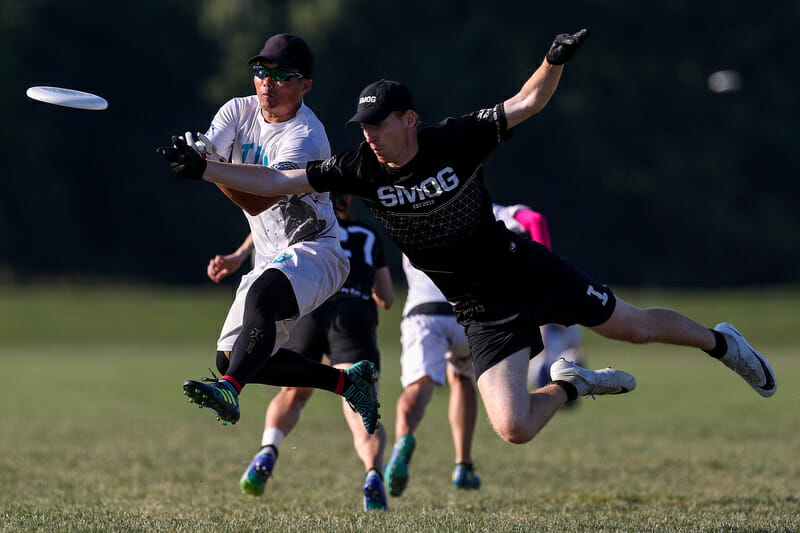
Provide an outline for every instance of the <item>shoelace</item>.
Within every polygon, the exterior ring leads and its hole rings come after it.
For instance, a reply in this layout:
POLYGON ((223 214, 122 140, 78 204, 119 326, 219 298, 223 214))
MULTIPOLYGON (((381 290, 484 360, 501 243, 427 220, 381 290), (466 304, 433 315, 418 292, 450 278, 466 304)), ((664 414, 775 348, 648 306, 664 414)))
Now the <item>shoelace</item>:
POLYGON ((205 377, 201 378, 202 383, 203 382, 210 382, 214 383, 219 382, 219 380, 217 376, 211 368, 207 368, 213 377, 211 378, 205 377))

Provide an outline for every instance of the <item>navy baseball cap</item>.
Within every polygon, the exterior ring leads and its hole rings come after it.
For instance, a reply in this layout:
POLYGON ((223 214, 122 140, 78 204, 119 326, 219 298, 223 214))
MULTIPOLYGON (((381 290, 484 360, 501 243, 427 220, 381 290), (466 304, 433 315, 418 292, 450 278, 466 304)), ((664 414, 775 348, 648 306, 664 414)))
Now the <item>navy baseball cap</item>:
POLYGON ((296 69, 306 78, 312 78, 314 63, 314 57, 310 48, 303 39, 293 34, 286 33, 282 33, 271 36, 265 43, 264 46, 259 54, 249 59, 247 64, 252 64, 261 61, 270 61, 275 63, 281 67, 287 69, 296 69))
POLYGON ((383 121, 391 112, 400 111, 415 110, 411 91, 399 82, 383 79, 375 82, 364 88, 360 94, 356 114, 345 125, 350 125, 356 123, 377 124, 383 121))

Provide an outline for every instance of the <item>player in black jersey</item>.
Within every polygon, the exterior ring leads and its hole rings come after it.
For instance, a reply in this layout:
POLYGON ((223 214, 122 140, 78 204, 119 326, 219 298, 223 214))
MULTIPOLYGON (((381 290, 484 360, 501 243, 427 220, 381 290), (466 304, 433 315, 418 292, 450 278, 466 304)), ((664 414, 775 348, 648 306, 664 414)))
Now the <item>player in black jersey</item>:
MULTIPOLYGON (((318 362, 326 355, 331 365, 337 368, 347 368, 362 360, 370 361, 379 371, 380 359, 376 338, 377 308, 389 309, 395 300, 390 271, 385 260, 381 244, 374 230, 354 217, 351 211, 351 196, 344 194, 331 195, 340 231, 340 241, 350 262, 350 270, 347 278, 340 290, 310 314, 303 316, 292 329, 289 339, 282 347, 318 362)), ((283 440, 299 421, 301 411, 313 393, 313 388, 283 387, 273 398, 267 408, 261 446, 240 480, 240 488, 245 493, 257 496, 261 495, 277 461, 279 447, 283 440)), ((388 508, 382 475, 386 433, 381 423, 373 434, 367 433, 358 414, 354 412, 343 401, 343 412, 353 435, 355 449, 367 472, 363 488, 365 510, 378 510, 388 508)), ((251 250, 249 236, 234 254, 212 258, 208 266, 208 276, 216 282, 238 269, 251 250)))
POLYGON ((635 343, 656 342, 700 348, 730 367, 761 395, 769 398, 776 390, 775 376, 765 359, 753 349, 733 326, 724 322, 710 330, 676 311, 660 308, 638 309, 616 298, 611 290, 539 244, 522 239, 494 220, 490 199, 482 177, 482 163, 498 144, 511 136, 513 128, 543 109, 556 89, 564 64, 589 36, 586 29, 573 34, 558 34, 542 63, 516 95, 494 106, 417 131, 418 120, 410 91, 397 82, 382 80, 369 85, 361 92, 356 113, 349 122, 361 124, 365 141, 358 150, 336 154, 328 160, 308 163, 305 170, 279 171, 267 168, 206 162, 178 139, 166 155, 178 177, 206 180, 263 196, 311 191, 340 191, 360 196, 399 247, 417 268, 427 273, 453 305, 459 322, 465 326, 482 400, 495 431, 508 442, 521 443, 531 440, 565 402, 578 396, 627 393, 636 386, 633 376, 611 368, 593 372, 561 359, 550 368, 553 382, 529 393, 526 386, 528 358, 541 348, 539 324, 583 324, 604 337, 635 343))

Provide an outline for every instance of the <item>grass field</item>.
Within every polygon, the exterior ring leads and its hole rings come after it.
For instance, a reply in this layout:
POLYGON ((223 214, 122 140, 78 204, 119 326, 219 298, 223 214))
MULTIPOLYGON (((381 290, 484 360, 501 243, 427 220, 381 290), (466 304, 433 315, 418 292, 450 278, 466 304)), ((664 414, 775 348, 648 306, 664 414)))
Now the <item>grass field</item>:
MULTIPOLYGON (((779 380, 778 394, 764 400, 720 364, 693 350, 659 346, 627 346, 586 334, 589 367, 621 367, 636 375, 640 387, 631 395, 582 400, 576 409, 559 414, 539 437, 525 445, 508 445, 493 434, 483 414, 478 422, 473 458, 485 485, 477 492, 455 492, 451 487, 452 449, 446 415, 446 390, 438 390, 420 430, 408 489, 401 498, 391 498, 389 514, 361 512, 362 468, 353 451, 336 396, 318 391, 304 412, 300 425, 284 442, 279 463, 262 499, 241 495, 237 480, 260 442, 264 408, 274 390, 252 386, 243 393, 241 423, 223 428, 208 411, 191 407, 180 393, 183 379, 202 377, 213 364, 214 342, 234 289, 229 286, 199 291, 134 287, 0 288, 0 407, 0 531, 581 531, 798 531, 800 522, 800 290, 790 288, 705 292, 620 291, 620 296, 638 306, 659 305, 678 308, 708 325, 731 320, 770 359, 779 380)), ((393 440, 394 404, 399 392, 398 307, 381 317, 380 337, 384 367, 381 394, 383 420, 393 440)))

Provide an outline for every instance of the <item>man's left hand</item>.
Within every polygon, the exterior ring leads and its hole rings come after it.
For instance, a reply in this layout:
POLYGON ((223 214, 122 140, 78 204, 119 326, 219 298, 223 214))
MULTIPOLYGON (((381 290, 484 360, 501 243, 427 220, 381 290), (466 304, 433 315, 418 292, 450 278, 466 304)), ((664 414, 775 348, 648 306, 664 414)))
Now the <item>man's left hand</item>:
POLYGON ((567 62, 589 36, 591 32, 587 29, 582 29, 574 34, 561 34, 556 37, 546 56, 546 60, 553 65, 562 65, 567 62))

